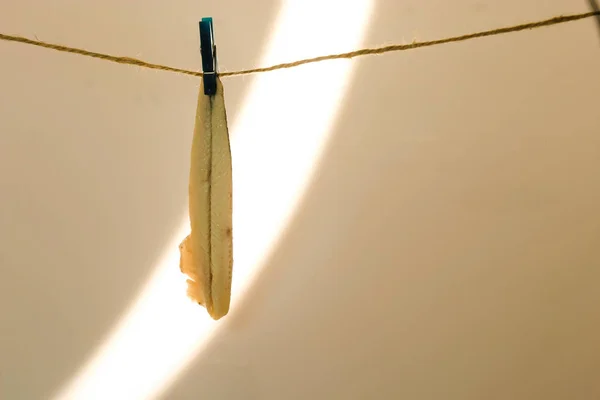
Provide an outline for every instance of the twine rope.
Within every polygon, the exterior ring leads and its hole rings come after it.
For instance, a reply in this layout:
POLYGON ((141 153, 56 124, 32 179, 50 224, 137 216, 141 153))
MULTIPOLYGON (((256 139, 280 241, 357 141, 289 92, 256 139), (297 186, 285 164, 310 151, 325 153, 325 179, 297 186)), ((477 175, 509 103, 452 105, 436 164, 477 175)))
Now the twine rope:
MULTIPOLYGON (((218 72, 219 77, 228 77, 246 75, 296 67, 306 64, 338 59, 350 59, 355 57, 415 49, 480 38, 534 29, 576 21, 592 17, 600 18, 600 10, 594 9, 594 11, 584 13, 558 16, 543 20, 489 30, 476 32, 447 38, 419 42, 415 41, 409 44, 396 44, 378 47, 366 48, 344 53, 326 55, 312 58, 303 59, 291 62, 278 64, 266 67, 232 71, 218 72)), ((146 68, 171 72, 199 77, 203 76, 202 72, 184 69, 148 62, 134 58, 100 53, 78 48, 35 40, 20 36, 4 34, 0 33, 0 40, 21 43, 73 54, 90 57, 107 61, 146 68)))

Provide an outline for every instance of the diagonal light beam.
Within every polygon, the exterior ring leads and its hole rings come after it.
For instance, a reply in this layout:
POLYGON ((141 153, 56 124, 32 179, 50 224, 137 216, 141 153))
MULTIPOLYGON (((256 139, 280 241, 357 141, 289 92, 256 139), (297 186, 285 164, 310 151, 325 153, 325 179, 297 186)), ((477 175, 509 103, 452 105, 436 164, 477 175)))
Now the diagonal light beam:
MULTIPOLYGON (((292 71, 279 71, 254 78, 252 88, 232 129, 234 216, 234 277, 231 313, 235 312, 248 288, 294 212, 309 182, 341 105, 351 77, 353 60, 337 60, 327 63, 307 65, 292 71)), ((153 274, 137 299, 94 355, 59 393, 54 400, 81 399, 124 399, 131 400, 155 398, 175 381, 180 371, 194 359, 218 332, 219 323, 210 319, 204 310, 186 299, 184 279, 178 268, 178 245, 189 229, 187 218, 182 222, 180 230, 168 245, 168 251, 159 261, 153 274)), ((374 0, 284 0, 269 47, 261 63, 266 65, 291 59, 315 56, 323 53, 347 51, 360 46, 370 18, 374 0)))

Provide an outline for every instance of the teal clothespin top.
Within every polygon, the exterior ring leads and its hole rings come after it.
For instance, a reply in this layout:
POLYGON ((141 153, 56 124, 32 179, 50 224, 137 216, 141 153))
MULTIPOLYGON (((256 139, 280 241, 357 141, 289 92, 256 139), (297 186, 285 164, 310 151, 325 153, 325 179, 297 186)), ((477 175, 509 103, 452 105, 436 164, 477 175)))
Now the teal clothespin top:
POLYGON ((199 22, 200 36, 200 46, 202 61, 203 72, 204 94, 210 96, 216 94, 217 61, 216 46, 214 42, 214 37, 213 22, 211 17, 205 17, 199 22))

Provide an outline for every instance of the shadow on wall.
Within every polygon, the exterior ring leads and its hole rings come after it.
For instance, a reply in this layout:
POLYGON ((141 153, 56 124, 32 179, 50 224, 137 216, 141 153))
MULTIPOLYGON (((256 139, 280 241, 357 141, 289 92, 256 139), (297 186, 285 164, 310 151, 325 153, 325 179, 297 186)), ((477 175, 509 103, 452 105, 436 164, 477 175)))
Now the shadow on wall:
MULTIPOLYGON (((187 204, 187 169, 198 87, 197 79, 100 62, 20 45, 0 43, 2 56, 0 83, 3 95, 0 99, 0 190, 2 199, 0 212, 0 398, 46 398, 75 373, 103 341, 141 289, 173 234, 180 226, 187 204)), ((276 8, 273 1, 252 2, 251 11, 226 18, 233 25, 219 29, 220 43, 240 43, 239 32, 246 32, 243 50, 223 57, 223 64, 239 65, 253 59, 249 54, 260 54, 268 26, 258 27, 248 15, 259 15, 266 21, 276 8)), ((243 97, 249 81, 240 79, 228 86, 228 102, 234 105, 243 97)), ((144 26, 136 19, 148 39, 156 36, 154 20, 144 26)), ((203 12, 207 7, 190 2, 188 9, 203 12)), ((222 8, 243 7, 233 0, 222 8)), ((44 26, 37 26, 37 33, 44 32, 44 26)))
MULTIPOLYGON (((589 5, 592 11, 596 12, 600 12, 600 7, 597 1, 598 0, 588 0, 589 5)), ((597 26, 599 35, 600 37, 600 15, 597 15, 596 18, 597 26)))
MULTIPOLYGON (((600 141, 593 103, 573 100, 598 91, 600 84, 588 82, 599 62, 570 44, 562 29, 405 53, 397 57, 362 59, 332 138, 305 199, 241 306, 224 319, 218 336, 162 399, 214 399, 397 398, 430 399, 501 398, 530 399, 595 398, 600 396, 596 375, 600 352, 595 344, 600 323, 596 305, 600 299, 595 283, 600 279, 599 218, 600 183, 596 178, 600 156, 600 141), (555 78, 574 65, 588 69, 557 82, 555 78), (400 71, 407 79, 389 80, 400 71)), ((585 33, 585 26, 573 26, 576 32, 585 33)))

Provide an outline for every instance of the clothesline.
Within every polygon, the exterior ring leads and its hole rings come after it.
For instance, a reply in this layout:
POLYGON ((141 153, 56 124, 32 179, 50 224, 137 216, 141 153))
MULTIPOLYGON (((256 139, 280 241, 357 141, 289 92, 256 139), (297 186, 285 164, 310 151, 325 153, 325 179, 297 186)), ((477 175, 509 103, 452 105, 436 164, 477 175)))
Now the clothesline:
MULTIPOLYGON (((295 67, 306 64, 338 59, 349 59, 355 57, 421 48, 491 36, 540 28, 595 17, 600 18, 600 10, 595 10, 590 12, 577 14, 558 16, 543 20, 489 30, 476 32, 462 35, 428 41, 417 41, 407 44, 396 44, 378 47, 366 48, 344 53, 332 54, 264 67, 243 70, 218 72, 220 77, 229 77, 260 73, 295 67)), ((203 76, 203 72, 178 68, 149 62, 125 56, 118 56, 90 51, 82 49, 30 39, 25 37, 5 34, 0 33, 0 40, 22 43, 68 53, 81 55, 112 62, 177 73, 199 77, 203 76)))

